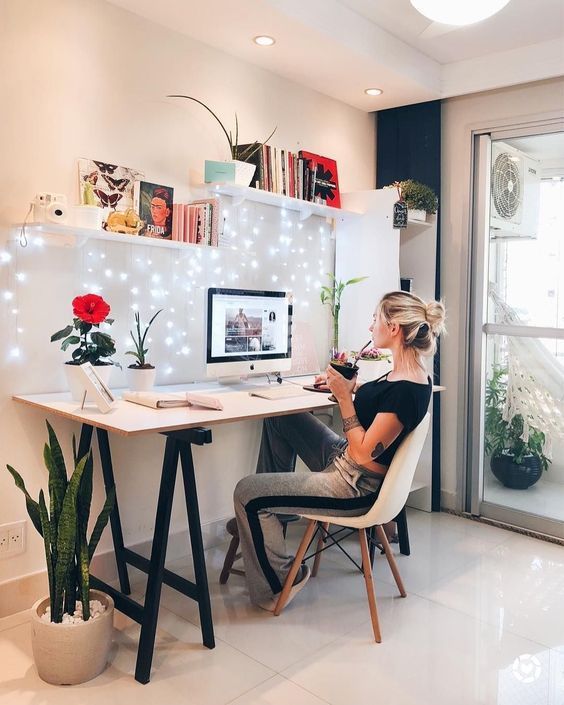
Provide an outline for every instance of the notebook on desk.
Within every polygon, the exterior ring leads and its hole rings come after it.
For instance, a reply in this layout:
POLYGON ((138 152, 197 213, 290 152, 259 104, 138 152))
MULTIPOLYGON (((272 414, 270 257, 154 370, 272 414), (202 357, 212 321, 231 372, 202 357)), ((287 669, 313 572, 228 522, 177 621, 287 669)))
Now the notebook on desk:
POLYGON ((209 395, 197 394, 190 392, 167 393, 153 392, 133 392, 127 391, 123 393, 123 400, 157 409, 196 406, 219 410, 223 410, 223 403, 218 399, 209 395))
POLYGON ((301 386, 291 384, 281 385, 276 384, 265 387, 258 387, 250 391, 248 395, 268 399, 281 399, 290 398, 308 395, 310 393, 301 386))

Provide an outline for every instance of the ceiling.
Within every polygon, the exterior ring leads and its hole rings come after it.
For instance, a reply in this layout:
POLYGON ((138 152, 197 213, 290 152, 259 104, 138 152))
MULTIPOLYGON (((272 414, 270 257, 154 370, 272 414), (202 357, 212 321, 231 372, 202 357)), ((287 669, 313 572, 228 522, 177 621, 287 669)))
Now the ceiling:
POLYGON ((215 0, 211 2, 186 0, 109 0, 113 4, 249 62, 363 110, 371 111, 546 79, 564 75, 564 0, 513 0, 495 16, 474 25, 462 28, 433 23, 418 13, 407 0, 215 0), (257 47, 251 39, 260 33, 276 37, 276 44, 270 48, 257 47), (381 87, 385 93, 377 97, 365 96, 364 88, 381 87))

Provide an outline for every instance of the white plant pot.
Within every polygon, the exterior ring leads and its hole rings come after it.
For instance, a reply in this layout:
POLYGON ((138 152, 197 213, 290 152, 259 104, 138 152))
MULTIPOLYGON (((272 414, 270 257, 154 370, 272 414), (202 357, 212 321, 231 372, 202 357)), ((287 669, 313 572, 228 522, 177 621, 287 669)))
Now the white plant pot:
POLYGON ((356 364, 359 368, 358 376, 360 381, 366 382, 374 380, 392 370, 392 361, 390 357, 390 360, 358 360, 356 364))
MULTIPOLYGON (((86 388, 84 384, 84 374, 80 369, 79 365, 64 364, 64 368, 72 400, 82 402, 84 392, 86 388)), ((96 373, 108 387, 109 385, 109 380, 113 369, 113 365, 109 364, 107 365, 98 365, 94 367, 96 373)), ((89 401, 88 395, 85 401, 89 401)))
POLYGON ((76 624, 57 624, 41 620, 40 615, 44 614, 49 602, 49 597, 42 598, 33 605, 31 617, 32 646, 36 668, 41 679, 54 685, 73 685, 88 681, 100 674, 106 667, 112 640, 113 630, 114 603, 111 597, 97 590, 90 590, 90 599, 99 601, 106 605, 104 613, 94 619, 76 624))
POLYGON ((148 369, 142 369, 130 368, 128 367, 126 372, 127 376, 129 389, 132 391, 144 392, 153 390, 156 374, 156 368, 148 369))
POLYGON ((237 160, 231 160, 235 167, 235 184, 241 186, 249 186, 256 170, 256 165, 250 163, 237 160))
POLYGON ((408 221, 414 221, 427 222, 427 214, 425 210, 413 209, 408 209, 408 221))

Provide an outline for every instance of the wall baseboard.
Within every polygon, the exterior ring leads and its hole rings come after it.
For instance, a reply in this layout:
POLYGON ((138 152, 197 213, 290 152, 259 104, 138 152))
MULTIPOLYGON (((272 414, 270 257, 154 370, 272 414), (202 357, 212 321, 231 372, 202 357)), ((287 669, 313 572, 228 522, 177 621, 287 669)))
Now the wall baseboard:
MULTIPOLYGON (((48 582, 46 570, 8 581, 0 584, 0 619, 4 618, 30 608, 34 602, 48 593, 48 582)), ((113 550, 109 550, 94 556, 91 566, 93 574, 111 585, 118 585, 118 577, 113 550)), ((191 556, 191 548, 187 530, 169 534, 167 550, 167 562, 171 562, 183 557, 191 556)), ((205 550, 221 544, 229 537, 225 529, 226 519, 222 519, 202 525, 202 535, 205 550)), ((145 541, 127 547, 148 558, 150 558, 151 541, 145 541)), ((144 574, 129 565, 130 580, 133 582, 144 574)))

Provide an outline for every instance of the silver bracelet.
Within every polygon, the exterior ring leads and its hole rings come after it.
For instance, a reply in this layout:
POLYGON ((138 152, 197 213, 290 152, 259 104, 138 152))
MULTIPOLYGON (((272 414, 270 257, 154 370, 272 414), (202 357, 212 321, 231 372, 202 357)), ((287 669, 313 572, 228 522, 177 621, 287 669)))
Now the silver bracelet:
POLYGON ((356 427, 361 427, 361 424, 356 414, 355 415, 342 419, 342 423, 343 431, 346 433, 356 427))

